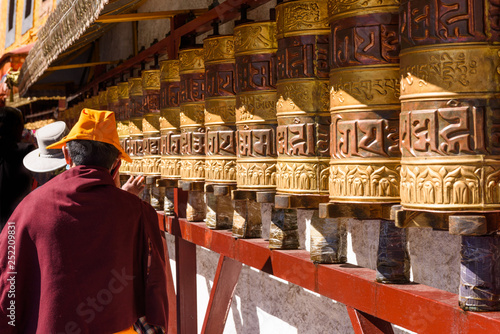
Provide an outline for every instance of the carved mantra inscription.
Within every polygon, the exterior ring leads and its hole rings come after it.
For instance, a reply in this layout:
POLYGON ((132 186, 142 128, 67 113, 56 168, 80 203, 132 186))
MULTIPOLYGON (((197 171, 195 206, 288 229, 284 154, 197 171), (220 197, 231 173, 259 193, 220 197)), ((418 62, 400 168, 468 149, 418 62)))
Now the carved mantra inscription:
POLYGON ((238 130, 237 134, 238 138, 238 158, 247 157, 267 157, 276 155, 275 142, 275 130, 271 128, 269 129, 262 129, 242 130, 238 130))
POLYGON ((143 100, 143 109, 145 113, 159 113, 160 111, 160 92, 155 90, 156 91, 153 91, 149 90, 145 92, 143 100))
POLYGON ((399 51, 397 14, 385 13, 363 15, 337 21, 332 23, 331 30, 332 49, 331 56, 331 63, 333 68, 342 67, 375 64, 395 64, 399 62, 399 51))
POLYGON ((494 138, 498 138, 500 130, 499 124, 494 125, 490 138, 491 145, 486 147, 485 116, 484 108, 478 107, 462 106, 464 107, 455 107, 410 111, 401 113, 400 127, 401 139, 401 145, 403 156, 413 157, 424 156, 449 156, 456 155, 485 154, 489 152, 492 154, 500 154, 500 148, 494 138))
POLYGON ((118 111, 119 116, 119 120, 127 120, 130 118, 130 114, 129 99, 121 99, 119 103, 119 113, 118 111))
POLYGON ((183 155, 205 155, 205 138, 206 134, 203 132, 183 132, 180 136, 180 153, 183 155))
POLYGON ((261 54, 259 55, 248 55, 236 57, 236 92, 241 92, 261 90, 271 90, 276 89, 276 64, 274 54, 261 54))
POLYGON ((205 80, 204 73, 192 73, 190 74, 181 74, 180 89, 180 103, 200 102, 204 101, 205 95, 205 80))
MULTIPOLYGON (((484 4, 489 2, 482 0, 411 0, 409 1, 402 1, 400 8, 400 28, 401 44, 402 48, 419 45, 425 45, 441 43, 448 43, 482 41, 487 41, 486 29, 484 20, 485 14, 485 9, 484 4)), ((498 21, 493 21, 493 30, 492 38, 498 37, 498 21)), ((498 12, 498 1, 491 1, 492 5, 491 7, 498 12)))
POLYGON ((180 138, 182 136, 178 133, 173 132, 169 132, 165 134, 164 133, 161 137, 160 148, 160 154, 163 155, 179 155, 180 153, 180 138))
POLYGON ((142 117, 142 116, 144 112, 144 100, 143 96, 139 96, 135 95, 130 97, 129 102, 130 117, 142 117))
POLYGON ((234 156, 236 153, 236 148, 235 131, 229 130, 225 131, 208 131, 206 137, 207 142, 206 145, 206 152, 207 156, 212 156, 216 155, 223 156, 234 156))
POLYGON ((398 130, 399 122, 397 118, 400 112, 394 111, 392 119, 384 119, 376 118, 376 114, 372 112, 342 114, 342 113, 332 115, 331 134, 331 150, 332 158, 337 159, 367 157, 400 157, 400 152, 398 142, 398 130))
POLYGON ((328 142, 329 138, 329 126, 324 124, 310 123, 305 123, 303 124, 299 124, 281 125, 277 127, 277 151, 279 155, 284 155, 297 157, 304 156, 318 156, 329 157, 329 146, 328 142))
POLYGON ((143 154, 146 155, 160 155, 161 142, 161 138, 159 137, 149 137, 143 139, 143 154))
POLYGON ((130 139, 128 142, 128 149, 127 153, 132 157, 141 157, 144 155, 143 152, 143 139, 130 139))
POLYGON ((160 108, 171 108, 180 106, 180 82, 161 82, 160 97, 160 108))
POLYGON ((206 80, 206 97, 227 96, 235 96, 235 82, 234 77, 235 67, 234 63, 228 63, 226 64, 206 65, 206 70, 205 74, 206 80))
POLYGON ((283 38, 278 40, 278 50, 276 54, 278 63, 277 70, 278 80, 297 78, 314 78, 325 79, 329 78, 328 51, 329 43, 329 39, 328 35, 309 35, 307 36, 296 36, 283 38))

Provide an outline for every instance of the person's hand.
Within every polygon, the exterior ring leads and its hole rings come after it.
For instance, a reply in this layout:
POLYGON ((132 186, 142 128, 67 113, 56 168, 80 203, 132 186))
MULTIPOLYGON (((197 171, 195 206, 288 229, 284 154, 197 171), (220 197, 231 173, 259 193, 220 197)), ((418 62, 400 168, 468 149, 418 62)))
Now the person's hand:
POLYGON ((145 186, 144 183, 145 178, 141 175, 142 176, 131 176, 121 188, 121 189, 126 191, 132 194, 137 195, 143 190, 145 186))

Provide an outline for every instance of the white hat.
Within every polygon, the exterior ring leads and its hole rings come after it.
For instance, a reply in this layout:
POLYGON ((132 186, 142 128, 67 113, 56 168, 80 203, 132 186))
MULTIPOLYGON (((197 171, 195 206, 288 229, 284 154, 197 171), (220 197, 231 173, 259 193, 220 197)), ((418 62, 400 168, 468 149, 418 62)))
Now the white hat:
POLYGON ((23 162, 24 166, 29 170, 33 172, 40 173, 50 172, 66 166, 66 162, 63 153, 61 149, 46 149, 47 146, 59 141, 70 132, 65 122, 59 121, 47 125, 36 131, 36 137, 39 148, 31 152, 24 157, 23 162))

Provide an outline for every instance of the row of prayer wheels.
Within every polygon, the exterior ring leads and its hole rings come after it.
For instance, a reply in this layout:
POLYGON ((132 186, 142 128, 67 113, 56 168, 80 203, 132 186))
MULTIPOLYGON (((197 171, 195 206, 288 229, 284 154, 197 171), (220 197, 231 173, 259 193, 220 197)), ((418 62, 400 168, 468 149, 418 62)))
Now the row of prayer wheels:
MULTIPOLYGON (((273 248, 296 248, 296 208, 316 210, 311 237, 311 258, 317 262, 345 262, 343 218, 382 219, 381 234, 380 268, 399 268, 391 273, 397 277, 382 282, 408 282, 408 260, 405 231, 394 227, 410 226, 418 212, 441 213, 433 216, 421 216, 422 225, 453 230, 464 236, 465 243, 494 252, 498 245, 497 236, 476 244, 466 238, 495 232, 497 223, 491 223, 500 210, 500 102, 500 32, 494 4, 487 0, 456 0, 453 5, 429 0, 381 0, 355 1, 298 0, 281 2, 276 7, 276 20, 244 23, 235 26, 233 35, 211 35, 204 40, 203 46, 180 49, 178 60, 164 60, 156 67, 106 90, 74 107, 76 111, 84 106, 116 111, 120 139, 134 163, 121 165, 123 174, 144 174, 155 178, 167 188, 179 186, 190 192, 188 220, 205 220, 210 228, 232 228, 236 237, 260 237, 260 202, 274 204, 269 246, 273 248), (483 232, 466 228, 472 219, 483 232), (471 212, 476 218, 464 219, 471 212), (413 212, 410 220, 404 212, 413 212), (398 255, 392 260, 388 254, 398 255)), ((474 291, 461 291, 462 307, 470 309, 496 309, 499 302, 469 296, 474 291)), ((74 122, 74 114, 71 109, 66 112, 68 123, 74 122)), ((500 291, 500 286, 495 286, 493 296, 500 291)))

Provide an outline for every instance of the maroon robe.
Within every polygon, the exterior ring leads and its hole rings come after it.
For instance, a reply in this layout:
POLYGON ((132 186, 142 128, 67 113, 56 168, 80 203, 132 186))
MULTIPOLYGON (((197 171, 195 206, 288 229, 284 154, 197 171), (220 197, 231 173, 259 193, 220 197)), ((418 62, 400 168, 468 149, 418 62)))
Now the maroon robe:
POLYGON ((153 208, 135 196, 115 187, 112 177, 106 169, 92 166, 76 166, 56 177, 27 196, 16 209, 8 221, 16 224, 7 224, 0 235, 0 333, 71 333, 94 334, 113 333, 128 328, 141 316, 146 315, 148 322, 166 327, 167 305, 164 250, 155 212, 153 208), (15 235, 10 240, 15 240, 15 260, 9 252, 9 235, 15 235), (148 270, 148 253, 149 243, 151 247, 150 265, 148 270), (15 308, 12 314, 12 304, 15 308))

